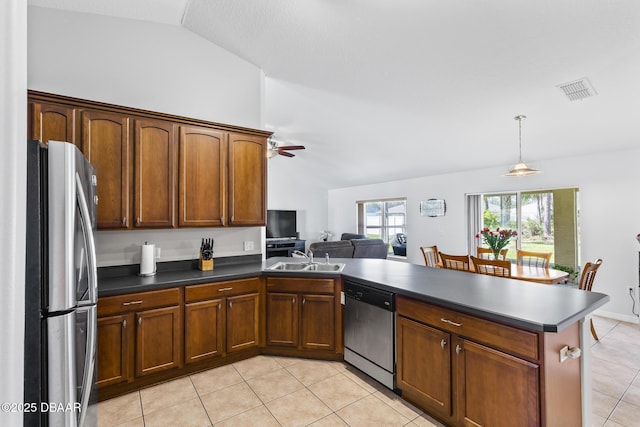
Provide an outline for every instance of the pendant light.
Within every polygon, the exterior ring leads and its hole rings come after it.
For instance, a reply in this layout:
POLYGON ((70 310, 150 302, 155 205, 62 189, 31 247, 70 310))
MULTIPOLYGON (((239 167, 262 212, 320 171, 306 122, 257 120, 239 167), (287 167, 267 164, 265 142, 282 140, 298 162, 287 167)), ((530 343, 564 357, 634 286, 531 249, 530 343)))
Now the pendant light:
POLYGON ((524 176, 538 174, 542 171, 528 167, 522 160, 521 124, 523 119, 526 119, 526 116, 522 115, 517 115, 519 116, 515 116, 515 120, 517 120, 519 124, 519 160, 517 164, 504 175, 507 176, 524 176))

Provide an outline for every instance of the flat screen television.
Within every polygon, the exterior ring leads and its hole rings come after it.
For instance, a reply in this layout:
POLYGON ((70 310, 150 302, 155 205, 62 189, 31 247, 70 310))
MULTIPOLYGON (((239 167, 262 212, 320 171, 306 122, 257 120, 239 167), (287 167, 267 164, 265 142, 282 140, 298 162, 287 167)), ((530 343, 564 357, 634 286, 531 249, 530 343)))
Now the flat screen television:
POLYGON ((267 215, 266 238, 297 238, 297 225, 296 220, 297 216, 295 210, 268 210, 267 215))

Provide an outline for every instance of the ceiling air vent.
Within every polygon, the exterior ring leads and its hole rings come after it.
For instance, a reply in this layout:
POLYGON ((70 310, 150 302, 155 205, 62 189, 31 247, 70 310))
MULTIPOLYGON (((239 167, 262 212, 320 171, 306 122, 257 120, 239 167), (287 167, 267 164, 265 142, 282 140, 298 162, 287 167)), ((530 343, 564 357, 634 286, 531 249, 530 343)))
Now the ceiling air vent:
POLYGON ((597 93, 587 78, 586 77, 581 79, 559 85, 557 87, 563 91, 570 101, 580 100, 596 95, 597 93))

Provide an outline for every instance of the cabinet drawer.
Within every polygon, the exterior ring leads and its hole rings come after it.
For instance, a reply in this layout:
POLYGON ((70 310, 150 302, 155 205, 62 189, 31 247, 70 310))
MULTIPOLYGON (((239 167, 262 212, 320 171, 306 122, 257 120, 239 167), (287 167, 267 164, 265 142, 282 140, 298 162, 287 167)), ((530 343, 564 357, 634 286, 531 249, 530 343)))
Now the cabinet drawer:
POLYGON ((334 293, 334 279, 303 278, 281 277, 267 277, 267 291, 274 292, 311 292, 315 294, 321 293, 332 294, 334 293))
POLYGON ((168 289, 107 297, 99 298, 98 303, 98 316, 101 316, 132 311, 138 311, 144 309, 180 304, 180 288, 171 288, 168 289))
POLYGON ((398 314, 455 334, 472 339, 503 350, 509 353, 520 355, 524 357, 537 360, 539 358, 538 351, 538 337, 536 333, 526 331, 493 322, 401 296, 397 296, 396 305, 398 314))
POLYGON ((213 299, 227 296, 258 292, 260 288, 260 278, 254 278, 245 279, 221 282, 198 285, 194 285, 185 287, 185 300, 187 303, 197 301, 213 299))

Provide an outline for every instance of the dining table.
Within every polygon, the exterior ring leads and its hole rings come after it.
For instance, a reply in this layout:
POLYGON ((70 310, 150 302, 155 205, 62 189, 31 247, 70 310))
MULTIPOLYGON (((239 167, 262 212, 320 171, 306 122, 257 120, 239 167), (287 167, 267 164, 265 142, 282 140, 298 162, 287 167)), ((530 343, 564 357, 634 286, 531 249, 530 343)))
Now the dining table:
POLYGON ((565 283, 569 277, 569 273, 551 268, 538 267, 525 265, 520 265, 516 263, 512 263, 511 270, 511 278, 515 279, 540 283, 545 284, 550 284, 565 283))
MULTIPOLYGON (((551 268, 545 267, 539 267, 526 265, 522 265, 512 262, 511 267, 511 274, 510 278, 520 280, 540 283, 545 284, 551 284, 566 283, 569 278, 569 273, 551 268)), ((475 269, 473 263, 469 262, 469 271, 475 274, 475 269)), ((437 266, 442 268, 442 263, 438 262, 437 266)))

